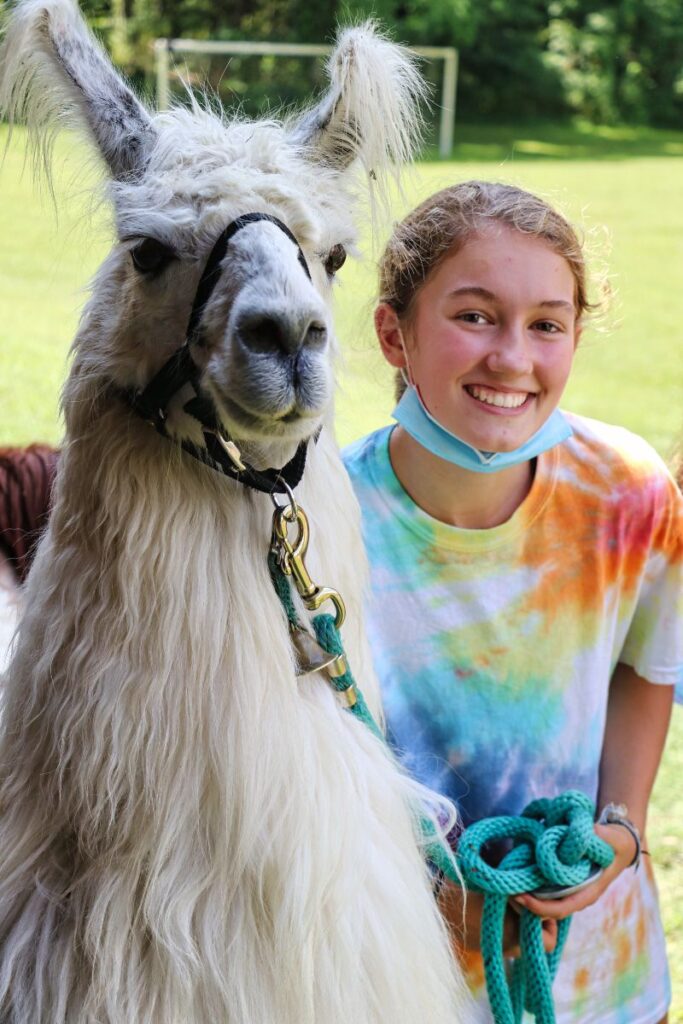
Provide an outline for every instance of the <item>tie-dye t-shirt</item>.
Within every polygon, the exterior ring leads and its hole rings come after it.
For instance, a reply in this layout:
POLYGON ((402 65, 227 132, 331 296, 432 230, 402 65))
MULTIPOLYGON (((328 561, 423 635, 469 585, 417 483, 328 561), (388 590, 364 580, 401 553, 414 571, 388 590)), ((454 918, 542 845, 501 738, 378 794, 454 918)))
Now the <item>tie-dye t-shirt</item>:
MULTIPOLYGON (((454 799, 466 824, 485 816, 519 813, 529 800, 577 787, 596 799, 609 681, 617 662, 627 663, 651 683, 672 685, 683 679, 683 533, 680 495, 658 456, 643 440, 622 429, 569 415, 573 437, 538 457, 532 490, 508 522, 488 530, 466 530, 445 525, 426 514, 406 494, 393 471, 389 456, 389 426, 347 448, 344 458, 360 503, 371 574, 368 622, 374 658, 382 686, 389 736, 403 761, 422 782, 454 799)), ((655 886, 647 857, 638 872, 624 871, 598 902, 575 916, 554 989, 559 1024, 657 1024, 669 1003, 669 981, 655 886)), ((473 955, 468 966, 483 1021, 489 1021, 480 960, 473 955)))

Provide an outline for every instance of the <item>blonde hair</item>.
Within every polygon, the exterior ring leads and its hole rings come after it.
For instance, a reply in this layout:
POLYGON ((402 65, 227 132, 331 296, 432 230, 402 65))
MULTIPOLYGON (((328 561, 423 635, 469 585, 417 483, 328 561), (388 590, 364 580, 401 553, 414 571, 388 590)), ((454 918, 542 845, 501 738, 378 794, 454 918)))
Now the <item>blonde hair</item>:
MULTIPOLYGON (((480 232, 491 222, 500 223, 543 240, 568 263, 575 281, 575 305, 577 318, 596 309, 599 304, 589 301, 586 263, 582 243, 572 225, 543 199, 516 186, 474 180, 454 185, 437 192, 422 203, 397 225, 379 262, 379 301, 390 305, 404 323, 410 323, 415 298, 427 279, 446 257, 459 251, 472 236, 480 232)), ((399 398, 406 386, 400 373, 395 381, 399 398)))

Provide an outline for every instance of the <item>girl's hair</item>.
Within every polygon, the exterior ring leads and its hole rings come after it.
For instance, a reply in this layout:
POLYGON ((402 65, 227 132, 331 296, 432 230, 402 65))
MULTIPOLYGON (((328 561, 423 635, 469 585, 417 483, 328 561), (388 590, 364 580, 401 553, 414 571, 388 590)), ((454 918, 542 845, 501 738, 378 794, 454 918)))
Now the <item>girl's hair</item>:
MULTIPOLYGON (((543 240, 569 264, 575 283, 575 307, 578 318, 598 305, 588 301, 586 264, 581 241, 568 221, 541 198, 512 185, 477 181, 468 181, 444 189, 429 197, 396 226, 379 262, 379 285, 380 301, 391 305, 401 320, 410 323, 414 301, 422 285, 445 258, 455 253, 491 222, 500 223, 543 240)), ((397 396, 402 395, 405 385, 400 374, 396 378, 397 396)))
POLYGON ((429 197, 397 225, 382 255, 379 266, 380 301, 390 304, 401 319, 410 319, 411 307, 418 292, 430 274, 444 259, 464 246, 471 236, 477 234, 491 222, 498 222, 543 240, 569 263, 575 282, 575 304, 578 317, 595 307, 588 301, 586 266, 581 242, 572 226, 563 216, 542 199, 515 186, 477 181, 469 181, 443 189, 429 197))
POLYGON ((683 440, 682 438, 675 452, 672 467, 672 472, 675 480, 682 493, 683 491, 683 440))

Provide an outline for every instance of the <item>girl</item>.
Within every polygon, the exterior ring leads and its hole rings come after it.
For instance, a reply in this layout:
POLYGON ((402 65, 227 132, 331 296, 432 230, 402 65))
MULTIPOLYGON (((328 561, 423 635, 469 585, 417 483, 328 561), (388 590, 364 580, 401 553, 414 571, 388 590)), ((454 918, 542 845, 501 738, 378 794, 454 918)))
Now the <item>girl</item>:
MULTIPOLYGON (((558 411, 589 305, 582 249, 571 226, 542 200, 511 186, 469 182, 438 192, 398 225, 381 260, 376 330, 385 359, 402 374, 394 427, 381 429, 348 449, 345 460, 362 508, 364 534, 371 565, 370 634, 383 691, 390 736, 408 768, 422 781, 453 798, 465 824, 489 815, 518 814, 531 799, 578 787, 609 812, 596 830, 616 852, 613 864, 589 889, 555 902, 524 896, 517 901, 545 919, 547 948, 553 947, 556 919, 576 913, 554 988, 558 1024, 656 1024, 667 1019, 669 981, 655 886, 648 857, 638 866, 649 798, 668 727, 674 685, 683 671, 681 568, 683 561, 680 496, 664 465, 644 441, 621 429, 558 411)), ((469 895, 463 924, 461 892, 450 886, 442 897, 480 1007, 480 1021, 489 1020, 478 948, 481 901, 469 895)), ((509 950, 515 951, 515 913, 509 910, 509 950)))

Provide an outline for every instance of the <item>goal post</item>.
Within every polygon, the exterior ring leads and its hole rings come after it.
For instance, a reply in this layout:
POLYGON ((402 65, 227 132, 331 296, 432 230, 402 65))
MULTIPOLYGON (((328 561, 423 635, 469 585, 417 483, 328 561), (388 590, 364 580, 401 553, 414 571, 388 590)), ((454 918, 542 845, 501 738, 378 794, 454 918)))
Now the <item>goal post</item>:
MULTIPOLYGON (((157 106, 159 110, 167 110, 170 102, 170 86, 171 56, 182 53, 190 54, 242 56, 297 56, 317 58, 327 56, 332 50, 332 46, 313 44, 299 44, 235 41, 221 41, 159 38, 154 41, 157 106)), ((453 146, 458 70, 458 50, 452 47, 413 47, 410 52, 428 60, 443 60, 444 64, 442 82, 439 123, 439 156, 444 159, 449 157, 453 146)))

